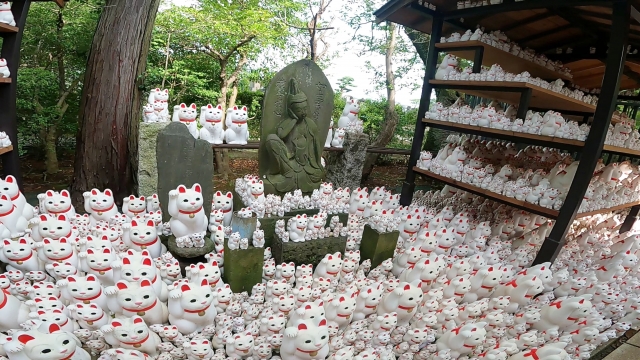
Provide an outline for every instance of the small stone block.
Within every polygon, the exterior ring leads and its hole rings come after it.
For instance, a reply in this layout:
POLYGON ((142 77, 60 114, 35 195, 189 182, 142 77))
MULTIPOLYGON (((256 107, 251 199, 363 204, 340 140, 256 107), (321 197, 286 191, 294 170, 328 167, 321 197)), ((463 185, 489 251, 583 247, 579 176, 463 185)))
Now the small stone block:
POLYGON ((330 237, 326 238, 300 242, 283 242, 278 238, 275 239, 271 247, 273 256, 277 265, 286 262, 293 262, 297 265, 306 264, 311 264, 315 267, 324 258, 325 254, 332 254, 336 252, 344 253, 346 246, 346 237, 330 237))
POLYGON ((239 232, 242 239, 243 238, 248 238, 250 241, 252 238, 254 230, 255 232, 257 221, 257 217, 254 216, 250 218, 243 218, 238 216, 237 212, 233 212, 231 224, 232 232, 239 232))
POLYGON ((225 283, 230 285, 231 290, 235 293, 246 291, 251 292, 253 286, 258 283, 262 282, 262 274, 264 262, 264 249, 251 246, 247 249, 230 250, 225 239, 224 250, 224 272, 223 279, 225 283))
POLYGON ((205 243, 204 247, 200 248, 195 247, 187 248, 181 248, 177 246, 175 238, 173 235, 168 237, 167 243, 167 247, 168 251, 177 256, 184 258, 194 258, 202 256, 210 252, 215 251, 215 245, 213 241, 208 237, 205 238, 205 243))
POLYGON ((372 269, 376 267, 385 260, 393 257, 395 249, 396 248, 399 235, 399 231, 395 231, 388 233, 380 233, 376 230, 371 228, 369 225, 365 225, 360 247, 361 259, 364 260, 370 259, 372 264, 372 269))
POLYGON ((245 206, 241 198, 234 189, 233 191, 232 189, 233 201, 233 209, 236 211, 244 207, 246 207, 245 206))
MULTIPOLYGON (((307 214, 307 216, 312 216, 318 213, 320 211, 316 209, 312 209, 310 210, 296 210, 291 212, 285 213, 285 217, 270 217, 259 219, 261 226, 260 228, 264 230, 265 240, 265 247, 272 247, 274 240, 277 236, 275 234, 275 229, 277 220, 284 219, 286 224, 290 218, 296 215, 301 214, 307 214)), ((342 214, 337 214, 342 224, 346 226, 348 219, 348 213, 340 213, 342 214)), ((329 226, 330 219, 335 215, 328 215, 327 226, 329 226)))

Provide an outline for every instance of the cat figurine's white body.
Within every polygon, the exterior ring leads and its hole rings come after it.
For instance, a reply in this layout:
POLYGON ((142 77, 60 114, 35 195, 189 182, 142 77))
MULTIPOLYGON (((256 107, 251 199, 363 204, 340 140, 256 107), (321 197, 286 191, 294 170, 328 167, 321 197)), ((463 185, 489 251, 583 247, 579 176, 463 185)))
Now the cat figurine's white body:
POLYGON ((69 239, 62 237, 58 239, 45 238, 42 242, 36 242, 34 246, 37 248, 38 256, 45 264, 62 263, 68 262, 77 268, 79 265, 77 249, 75 245, 75 240, 69 239))
POLYGON ((25 197, 20 190, 16 179, 11 175, 7 175, 3 181, 0 181, 0 191, 8 196, 16 208, 15 210, 23 216, 27 221, 31 219, 35 216, 34 207, 28 204, 25 197))
POLYGON ((77 303, 69 306, 68 308, 73 318, 77 321, 81 328, 93 331, 99 330, 103 326, 108 324, 111 318, 108 313, 104 311, 101 307, 94 303, 85 304, 83 303, 77 303))
POLYGON ((183 103, 174 107, 174 111, 172 121, 176 122, 180 122, 186 125, 190 132, 193 137, 197 139, 199 135, 197 127, 197 121, 196 121, 198 113, 196 104, 191 103, 190 107, 183 103))
POLYGON ((202 127, 200 130, 200 139, 205 140, 212 144, 222 144, 224 139, 224 130, 222 122, 223 114, 223 110, 221 105, 213 106, 210 103, 206 106, 202 106, 199 121, 202 127))
POLYGON ((94 303, 106 311, 108 310, 107 299, 102 286, 97 277, 93 275, 87 275, 86 277, 70 275, 65 279, 57 282, 58 287, 60 288, 62 297, 70 303, 70 304, 81 303, 85 304, 94 303))
POLYGON ((114 215, 118 214, 118 210, 115 204, 113 194, 110 189, 105 189, 103 193, 97 189, 93 189, 89 192, 84 192, 83 195, 85 200, 84 201, 85 212, 90 214, 91 219, 90 223, 92 227, 95 226, 98 221, 104 221, 109 222, 114 215))
POLYGON ((167 251, 165 245, 162 244, 158 236, 154 220, 140 221, 133 219, 130 224, 125 224, 122 226, 123 230, 123 234, 122 239, 126 245, 130 248, 138 251, 147 250, 152 258, 158 258, 167 251))
POLYGON ((130 317, 136 315, 142 317, 147 323, 154 324, 165 324, 168 320, 168 310, 165 303, 160 302, 152 287, 151 281, 147 279, 143 279, 137 283, 132 283, 125 281, 118 281, 115 285, 106 289, 109 309, 118 316, 130 317))
POLYGON ((347 101, 343 110, 342 116, 339 118, 338 125, 339 128, 347 128, 351 125, 355 125, 358 121, 358 117, 360 106, 356 99, 351 98, 347 101))
POLYGON ((227 128, 225 132, 225 141, 229 144, 235 144, 246 145, 249 137, 249 134, 247 124, 248 118, 246 106, 240 108, 235 105, 232 109, 228 109, 226 119, 225 121, 227 128))
POLYGON ((100 280, 103 285, 108 286, 112 286, 114 283, 113 276, 114 278, 114 272, 111 265, 116 259, 116 255, 115 251, 109 248, 89 248, 85 251, 78 253, 79 261, 79 269, 95 276, 100 280))
MULTIPOLYGON (((7 63, 6 59, 2 58, 0 58, 0 78, 9 78, 10 76, 10 71, 7 65, 7 63)), ((2 12, 0 9, 0 18, 2 13, 2 12)))
POLYGON ((123 280, 131 282, 137 282, 144 278, 150 280, 153 288, 161 302, 166 302, 168 297, 168 292, 167 285, 158 274, 159 270, 155 265, 147 249, 140 252, 129 249, 120 261, 116 261, 111 265, 114 269, 114 281, 123 280))
POLYGON ((16 26, 16 22, 15 22, 13 14, 11 10, 11 6, 9 2, 7 1, 3 1, 5 2, 0 2, 0 22, 7 24, 11 26, 16 26))
POLYGON ((38 195, 41 213, 45 213, 55 215, 59 215, 63 214, 67 216, 68 219, 73 219, 76 214, 75 209, 72 205, 69 192, 66 189, 59 192, 49 190, 44 193, 38 195))
POLYGON ((152 123, 159 122, 161 117, 157 114, 153 104, 148 103, 144 105, 143 110, 143 122, 148 123, 152 123))
POLYGON ((146 201, 144 196, 139 197, 135 197, 133 194, 128 197, 123 198, 122 212, 130 218, 134 218, 137 216, 143 216, 146 212, 146 201))
POLYGON ((154 332, 150 330, 142 317, 136 315, 129 318, 116 318, 108 325, 102 326, 100 330, 104 335, 104 340, 113 347, 121 347, 125 349, 137 350, 150 355, 155 358, 159 353, 158 346, 161 342, 160 337, 154 332))
POLYGON ((289 327, 285 329, 285 335, 280 350, 281 355, 284 359, 291 360, 301 360, 324 359, 329 355, 329 335, 327 321, 322 319, 317 327, 312 322, 302 322, 295 326, 289 327))
POLYGON ((12 145, 11 139, 9 137, 4 131, 0 131, 0 147, 8 147, 12 145))
POLYGON ((224 194, 218 190, 214 195, 212 206, 217 210, 221 210, 224 213, 223 226, 230 226, 232 217, 233 207, 233 195, 230 191, 224 194))
POLYGON ((14 241, 7 239, 3 240, 0 244, 0 261, 5 262, 8 271, 14 271, 19 270, 23 272, 36 271, 45 270, 45 265, 39 258, 37 252, 32 247, 28 240, 24 238, 20 238, 19 240, 14 241))
POLYGON ((172 325, 176 325, 182 334, 188 334, 201 330, 208 325, 213 324, 217 312, 215 307, 211 306, 216 293, 212 291, 208 281, 204 279, 199 283, 182 283, 170 292, 168 305, 169 315, 169 321, 172 325))
POLYGON ((149 93, 148 103, 154 105, 154 108, 157 108, 156 113, 158 117, 158 121, 163 122, 169 121, 168 103, 169 93, 167 89, 163 89, 155 88, 149 93))
POLYGON ((3 321, 0 321, 0 331, 4 332, 13 329, 21 329, 20 325, 28 320, 30 311, 28 306, 17 298, 4 290, 0 290, 0 304, 4 304, 0 308, 0 317, 3 321))
POLYGON ((70 239, 74 237, 72 226, 67 215, 62 214, 58 215, 46 214, 41 214, 32 221, 37 225, 32 227, 31 237, 36 243, 41 242, 45 238, 57 240, 63 237, 70 239))
POLYGON ((0 197, 0 221, 6 228, 10 233, 10 238, 15 238, 25 235, 28 224, 27 220, 17 209, 16 205, 12 202, 8 196, 3 193, 0 197))
POLYGON ((91 360, 89 353, 82 348, 80 342, 72 333, 61 330, 57 324, 51 324, 43 321, 39 327, 26 331, 17 331, 13 333, 10 341, 2 346, 7 353, 9 360, 91 360))
POLYGON ((344 137, 346 132, 344 128, 340 128, 336 129, 333 139, 331 142, 331 146, 334 147, 338 148, 342 148, 344 143, 344 137))
POLYGON ((205 213, 203 207, 203 201, 202 190, 199 184, 195 183, 189 190, 183 185, 178 186, 178 189, 169 191, 169 198, 168 211, 171 216, 170 223, 172 233, 177 238, 187 236, 192 234, 206 232, 208 223, 208 218, 205 213))

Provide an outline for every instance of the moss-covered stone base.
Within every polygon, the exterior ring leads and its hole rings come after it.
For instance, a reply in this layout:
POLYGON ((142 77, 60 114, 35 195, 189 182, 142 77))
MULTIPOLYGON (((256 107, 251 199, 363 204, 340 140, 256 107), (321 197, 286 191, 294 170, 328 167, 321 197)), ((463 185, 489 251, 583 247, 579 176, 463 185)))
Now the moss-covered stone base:
POLYGON ((250 218, 245 218, 239 217, 234 210, 232 217, 231 225, 232 229, 232 232, 239 232, 242 239, 243 238, 247 238, 250 240, 252 239, 253 233, 256 230, 257 219, 254 214, 254 216, 250 218))
MULTIPOLYGON (((270 217, 259 219, 261 226, 260 228, 264 230, 265 240, 265 247, 273 247, 274 240, 276 237, 275 232, 276 222, 281 219, 284 219, 286 224, 290 218, 299 214, 305 214, 308 216, 312 216, 320 211, 316 209, 312 209, 310 210, 298 210, 286 213, 284 217, 270 217)), ((344 213, 340 214, 337 214, 342 224, 346 226, 348 219, 348 213, 344 213)), ((328 215, 327 226, 329 226, 329 221, 335 215, 328 215)))
POLYGON ((332 237, 328 238, 299 242, 283 242, 277 237, 272 244, 272 253, 277 265, 286 262, 293 262, 297 265, 306 264, 311 264, 315 267, 324 257, 327 254, 338 252, 344 254, 346 246, 346 237, 332 237))
POLYGON ((262 273, 264 261, 264 249, 251 246, 247 249, 230 250, 225 239, 224 254, 224 270, 223 281, 228 284, 234 293, 246 291, 249 293, 254 285, 262 281, 262 273))
POLYGON ((191 247, 193 248, 181 248, 177 246, 174 235, 168 237, 166 244, 168 251, 172 253, 175 256, 188 259, 193 258, 200 257, 210 252, 215 251, 215 245, 213 241, 211 241, 209 235, 205 239, 205 246, 201 248, 191 247))
POLYGON ((233 198, 233 210, 236 211, 237 211, 242 208, 245 207, 243 202, 241 198, 236 192, 235 190, 232 190, 233 198))
POLYGON ((365 225, 361 244, 360 246, 361 260, 371 260, 372 268, 374 268, 379 265, 382 261, 393 257, 399 235, 399 231, 395 231, 388 233, 380 233, 368 225, 365 225))

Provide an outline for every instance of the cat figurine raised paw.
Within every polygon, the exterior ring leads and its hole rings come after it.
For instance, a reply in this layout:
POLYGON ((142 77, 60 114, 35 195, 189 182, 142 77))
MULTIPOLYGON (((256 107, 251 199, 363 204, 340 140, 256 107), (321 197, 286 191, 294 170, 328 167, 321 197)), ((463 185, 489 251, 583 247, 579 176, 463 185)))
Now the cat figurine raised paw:
POLYGON ((102 326, 100 330, 104 336, 104 340, 113 347, 121 347, 125 349, 137 350, 155 357, 159 354, 158 346, 161 342, 160 337, 154 332, 150 330, 142 317, 136 315, 130 318, 116 318, 108 325, 102 326))
POLYGON ((213 324, 217 313, 216 308, 211 306, 217 293, 212 291, 209 283, 207 279, 203 279, 198 283, 182 283, 170 292, 168 305, 169 317, 169 321, 172 325, 176 325, 182 334, 190 334, 196 331, 202 331, 206 326, 213 324))
POLYGON ((202 194, 202 189, 200 185, 196 183, 189 190, 183 185, 179 185, 178 188, 169 192, 169 198, 168 211, 171 216, 170 222, 171 231, 176 238, 188 236, 192 234, 205 232, 207 230, 208 218, 205 214, 203 207, 204 200, 202 194))

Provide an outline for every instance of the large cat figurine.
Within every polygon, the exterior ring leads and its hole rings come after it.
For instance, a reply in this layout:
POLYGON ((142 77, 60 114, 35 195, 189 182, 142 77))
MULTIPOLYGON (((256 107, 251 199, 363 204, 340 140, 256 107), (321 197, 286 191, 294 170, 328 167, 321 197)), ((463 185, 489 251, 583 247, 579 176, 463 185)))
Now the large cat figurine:
POLYGON ((10 233, 10 238, 16 238, 25 235, 28 224, 27 220, 18 209, 16 205, 12 201, 4 192, 0 196, 0 221, 10 233))
POLYGON ((20 190, 18 186, 17 181, 12 175, 7 175, 4 180, 0 180, 0 191, 10 197, 10 199, 16 207, 16 211, 21 214, 27 220, 31 219, 35 216, 34 207, 28 204, 25 197, 20 190))
POLYGON ((108 312, 107 299, 102 286, 97 277, 93 275, 87 275, 86 277, 70 275, 66 277, 66 279, 57 281, 57 284, 61 291, 62 297, 71 304, 80 303, 87 304, 92 303, 96 304, 106 311, 108 312))
POLYGON ((230 226, 232 217, 233 205, 233 195, 230 191, 224 194, 218 190, 214 195, 213 202, 212 204, 214 209, 220 210, 224 213, 223 226, 230 226))
POLYGON ((40 242, 36 242, 34 245, 37 250, 39 258, 46 264, 61 263, 68 262, 77 268, 79 265, 77 253, 77 249, 75 245, 75 240, 69 239, 62 237, 56 240, 47 238, 40 242))
POLYGON ((142 317, 138 316, 134 316, 129 318, 116 318, 108 325, 104 325, 100 329, 104 335, 104 340, 113 347, 121 347, 125 349, 137 350, 156 358, 160 352, 157 348, 161 341, 160 337, 154 332, 150 330, 142 317))
POLYGON ((44 193, 38 194, 39 206, 40 213, 45 214, 59 215, 63 214, 67 216, 67 218, 71 219, 75 218, 76 211, 71 202, 69 191, 63 190, 60 192, 49 190, 44 193))
POLYGON ((40 242, 45 238, 57 240, 63 237, 70 238, 74 237, 71 224, 67 215, 63 214, 58 215, 48 214, 41 214, 31 221, 37 226, 33 226, 31 236, 35 242, 40 242))
POLYGON ((111 265, 117 259, 116 256, 115 251, 109 248, 89 248, 85 251, 78 253, 79 261, 79 269, 89 274, 92 274, 98 278, 103 285, 108 286, 114 285, 114 272, 111 265))
POLYGON ((167 302, 168 295, 167 284, 161 278, 158 273, 159 271, 156 267, 147 249, 140 252, 129 249, 120 261, 116 261, 111 265, 114 269, 114 281, 123 280, 130 282, 137 282, 144 278, 150 280, 153 288, 161 302, 167 302))
POLYGON ((245 106, 241 108, 235 105, 232 109, 228 109, 225 122, 228 129, 225 132, 225 141, 229 144, 235 144, 246 145, 249 137, 247 122, 248 118, 247 113, 247 107, 245 106))
POLYGON ((139 197, 135 197, 133 194, 128 197, 123 198, 122 212, 130 218, 132 219, 138 216, 143 216, 146 212, 146 202, 144 196, 139 197))
POLYGON ((170 294, 168 303, 169 317, 169 321, 172 325, 176 325, 181 333, 186 335, 197 331, 201 331, 207 326, 214 323, 217 312, 215 307, 211 306, 216 293, 212 291, 208 281, 204 279, 199 283, 182 283, 172 290, 170 294))
POLYGON ((55 323, 51 324, 43 322, 39 328, 35 328, 28 331, 17 331, 12 334, 11 340, 4 344, 3 347, 7 354, 9 360, 90 360, 91 358, 88 352, 83 349, 80 342, 72 333, 61 330, 59 326, 55 323))
POLYGON ((107 189, 103 192, 97 189, 93 189, 89 192, 83 192, 85 211, 90 215, 91 219, 90 223, 92 227, 95 226, 97 221, 101 220, 109 222, 112 216, 118 214, 118 210, 116 206, 112 191, 107 189))
POLYGON ((172 121, 182 123, 186 125, 190 132, 193 137, 197 139, 199 135, 197 127, 197 105, 192 103, 190 106, 188 106, 182 102, 181 104, 174 107, 174 111, 172 121))
POLYGON ((0 290, 0 320, 0 331, 7 331, 11 329, 21 329, 20 325, 29 319, 30 310, 28 306, 17 298, 4 289, 0 290))
POLYGON ((6 239, 0 242, 0 261, 5 262, 7 270, 12 271, 19 270, 23 272, 36 271, 45 270, 45 265, 39 258, 36 250, 32 248, 30 241, 24 238, 21 238, 16 241, 6 239))
POLYGON ((109 287, 105 289, 108 299, 108 305, 110 310, 118 316, 130 317, 134 315, 141 316, 147 323, 154 324, 165 324, 168 320, 168 312, 166 304, 159 301, 157 296, 153 290, 151 282, 147 279, 143 279, 137 283, 132 283, 125 281, 118 281, 115 286, 109 287))
POLYGON ((208 223, 208 218, 205 213, 203 207, 203 199, 201 186, 196 183, 189 190, 183 185, 179 185, 178 188, 169 192, 169 198, 168 211, 171 216, 170 225, 173 235, 177 238, 199 233, 206 232, 208 223))
POLYGON ((329 355, 329 336, 327 322, 324 318, 317 327, 310 322, 302 322, 295 326, 289 327, 285 329, 285 335, 280 349, 280 353, 283 359, 292 360, 301 360, 324 359, 329 355))
POLYGON ((215 107, 210 104, 206 106, 202 106, 199 121, 202 127, 200 130, 200 138, 207 141, 212 144, 222 144, 224 139, 224 130, 222 122, 223 114, 223 110, 221 104, 215 107))
POLYGON ((122 239, 127 246, 131 249, 138 250, 136 251, 148 250, 151 257, 156 258, 160 256, 167 251, 165 245, 163 245, 158 237, 156 226, 153 220, 142 221, 133 219, 130 224, 125 224, 122 226, 123 230, 123 234, 122 239))

